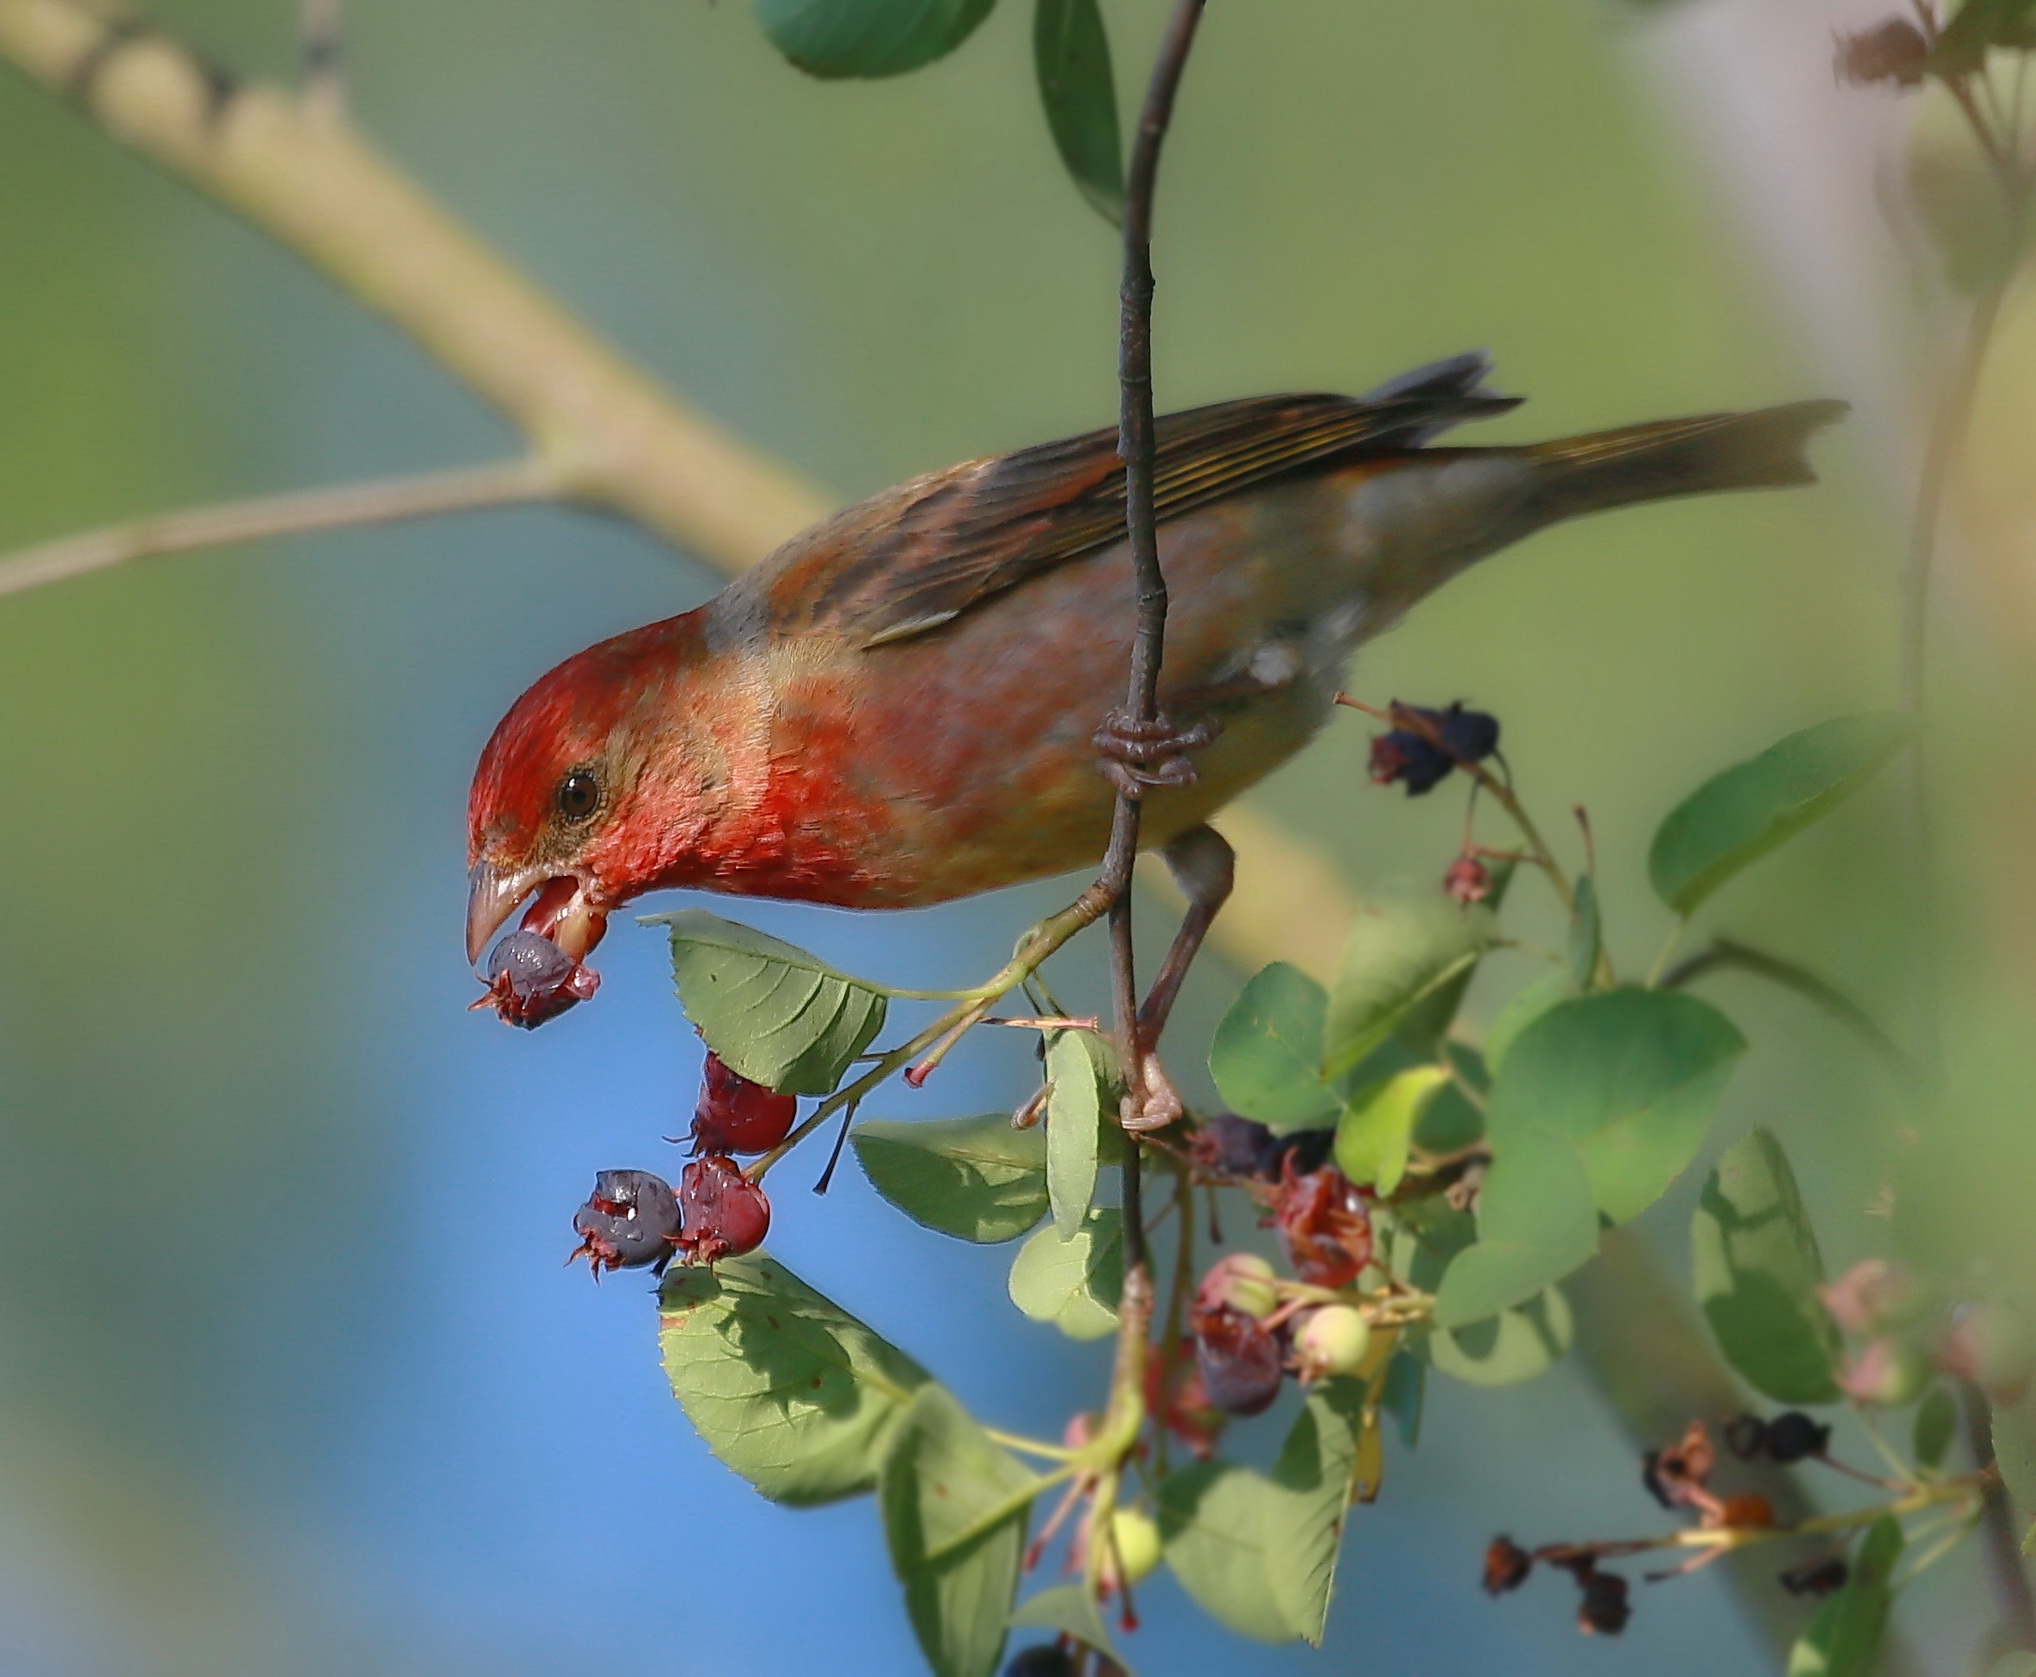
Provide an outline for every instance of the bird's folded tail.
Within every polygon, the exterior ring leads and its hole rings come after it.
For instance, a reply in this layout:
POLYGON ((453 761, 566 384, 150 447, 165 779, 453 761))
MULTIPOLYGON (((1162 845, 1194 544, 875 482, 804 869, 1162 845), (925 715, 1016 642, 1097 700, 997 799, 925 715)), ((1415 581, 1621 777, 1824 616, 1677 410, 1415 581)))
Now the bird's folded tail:
POLYGON ((1539 513, 1549 521, 1656 499, 1709 492, 1807 484, 1817 481, 1805 448, 1812 434, 1846 414, 1847 403, 1823 398, 1749 412, 1707 415, 1641 424, 1549 442, 1524 450, 1543 468, 1536 495, 1539 513))

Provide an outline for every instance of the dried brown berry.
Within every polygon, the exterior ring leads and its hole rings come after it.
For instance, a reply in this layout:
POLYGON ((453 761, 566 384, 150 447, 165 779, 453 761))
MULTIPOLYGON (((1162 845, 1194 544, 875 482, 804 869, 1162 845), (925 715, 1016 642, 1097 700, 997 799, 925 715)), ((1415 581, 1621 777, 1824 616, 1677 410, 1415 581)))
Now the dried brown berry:
POLYGON ((1360 1190, 1332 1164, 1297 1176, 1291 1156, 1283 1164, 1281 1180, 1275 1192, 1272 1217, 1294 1273, 1301 1281, 1328 1289, 1348 1286, 1371 1260, 1373 1241, 1371 1222, 1360 1190))
POLYGON ((1517 1589, 1526 1581, 1532 1570, 1533 1560, 1531 1554, 1504 1535, 1493 1539, 1485 1552, 1482 1583, 1486 1593, 1495 1596, 1517 1589))
POLYGON ((1631 1618, 1627 1581, 1623 1576, 1593 1569, 1578 1573, 1582 1594, 1578 1615, 1579 1628, 1586 1634, 1618 1635, 1631 1618))
POLYGON ((1771 1528, 1775 1523, 1774 1509, 1766 1497, 1757 1493, 1743 1493, 1724 1498, 1720 1508, 1720 1523, 1726 1527, 1762 1529, 1771 1528))

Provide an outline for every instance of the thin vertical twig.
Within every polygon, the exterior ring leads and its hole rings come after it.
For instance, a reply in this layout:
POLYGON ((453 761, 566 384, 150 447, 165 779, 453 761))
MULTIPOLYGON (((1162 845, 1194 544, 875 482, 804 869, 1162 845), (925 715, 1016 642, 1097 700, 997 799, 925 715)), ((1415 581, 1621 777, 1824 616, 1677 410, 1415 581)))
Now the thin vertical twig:
MULTIPOLYGON (((1155 61, 1132 150, 1126 185, 1119 355, 1120 411, 1119 450, 1126 472, 1127 532, 1137 583, 1137 615, 1124 710, 1133 726, 1155 721, 1169 597, 1157 547, 1154 483, 1156 447, 1151 348, 1154 283, 1150 252, 1153 203, 1161 154, 1181 79, 1204 10, 1205 0, 1179 0, 1155 61)), ((1139 1034, 1129 886, 1140 835, 1140 802, 1135 792, 1120 788, 1101 876, 1114 894, 1110 914, 1113 992, 1116 1029, 1131 1103, 1142 1106, 1145 1058, 1139 1034)), ((1127 1133, 1122 1210, 1126 1276, 1146 1266, 1137 1139, 1127 1133)))

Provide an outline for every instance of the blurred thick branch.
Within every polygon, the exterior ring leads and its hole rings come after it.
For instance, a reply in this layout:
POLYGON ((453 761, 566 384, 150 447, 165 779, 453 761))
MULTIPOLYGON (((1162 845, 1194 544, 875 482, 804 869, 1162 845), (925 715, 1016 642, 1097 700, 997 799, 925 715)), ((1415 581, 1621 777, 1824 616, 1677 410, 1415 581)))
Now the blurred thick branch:
POLYGON ((782 468, 761 459, 636 369, 446 212, 328 108, 311 109, 286 90, 240 81, 149 24, 71 0, 0 0, 0 55, 166 171, 232 209, 393 323, 518 426, 563 498, 619 512, 727 570, 747 564, 827 509, 817 493, 782 468))

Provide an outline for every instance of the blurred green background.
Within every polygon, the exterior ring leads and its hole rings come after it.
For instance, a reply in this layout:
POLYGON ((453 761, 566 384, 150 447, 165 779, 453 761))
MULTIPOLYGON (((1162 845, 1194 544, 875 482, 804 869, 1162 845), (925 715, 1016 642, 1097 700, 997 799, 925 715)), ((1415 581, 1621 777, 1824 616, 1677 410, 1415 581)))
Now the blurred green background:
MULTIPOLYGON (((600 1004, 527 1039, 461 1010, 474 988, 459 959, 465 778, 493 720, 537 672, 590 640, 703 599, 715 580, 625 527, 533 510, 165 560, 0 603, 0 1671, 50 1674, 411 1672, 897 1673, 914 1658, 868 1505, 798 1515, 766 1507, 706 1455, 661 1386, 642 1287, 558 1268, 592 1169, 666 1163, 698 1070, 652 934, 617 928, 600 1004)), ((353 110, 405 166, 650 370, 844 499, 930 467, 1105 422, 1114 411, 1115 248, 1053 159, 1031 84, 1028 8, 1010 0, 952 60, 894 83, 822 86, 778 61, 741 3, 350 0, 353 110)), ((1726 218, 1626 67, 1630 15, 1584 0, 1431 0, 1414 7, 1285 0, 1212 9, 1169 154, 1159 222, 1158 387, 1167 407, 1280 388, 1362 389, 1415 362, 1482 345, 1530 406, 1488 431, 1495 441, 1819 393, 1726 218)), ((256 235, 149 171, 45 94, 0 73, 0 549, 157 507, 490 458, 513 439, 416 351, 256 235)), ((1889 512, 1843 434, 1820 445, 1825 488, 1637 511, 1544 535, 1461 581, 1360 661, 1359 693, 1497 710, 1515 772, 1552 825, 1573 802, 1591 810, 1615 952, 1643 964, 1667 926, 1644 889, 1644 846, 1657 817, 1698 778, 1800 725, 1891 697, 1889 512)), ((1147 1671, 1743 1671, 1767 1661, 1709 1577, 1645 1592, 1620 1643, 1580 1643, 1559 1589, 1488 1603, 1473 1582, 1492 1531, 1531 1541, 1654 1530, 1631 1450, 1568 1367, 1527 1389, 1435 1392, 1427 1438, 1352 1527, 1326 1657, 1235 1643, 1162 1585, 1133 1652, 1147 1671)), ((1067 1346, 1002 1306, 1002 1254, 951 1250, 845 1182, 826 1200, 784 1197, 772 1249, 1010 1425, 1048 1430, 1098 1387, 1104 1352, 1067 1346)), ((1807 1009, 1723 982, 1715 991, 1757 1041, 1715 1142, 1764 1120, 1790 1140, 1836 1264, 1885 1245, 1867 1208, 1888 1160, 1889 1102, 1875 1070, 1807 1009)), ((1881 1000, 1895 995, 1885 811, 1865 803, 1734 888, 1720 916, 1881 1000)), ((1355 724, 1336 727, 1258 800, 1372 883, 1428 882, 1454 853, 1461 805, 1367 788, 1355 724)), ((925 984, 972 975, 1056 889, 890 919, 764 908, 755 919, 864 971, 925 984)), ((294 18, 284 0, 185 0, 159 13, 236 67, 290 74, 294 18)), ((965 1058, 899 1114, 983 1110, 1023 1092, 1017 1050, 965 1058)), ((1978 1603, 1970 1569, 1943 1568, 1917 1593, 1935 1668, 1956 1671, 1978 1603)), ((1160 26, 1158 0, 1105 0, 1126 80, 1160 26)), ((1180 1029, 1204 1034, 1240 979, 1210 963, 1180 1029)), ((1646 1220, 1682 1274, 1688 1195, 1646 1220)), ((1474 1014, 1527 973, 1500 969, 1474 1014)))

